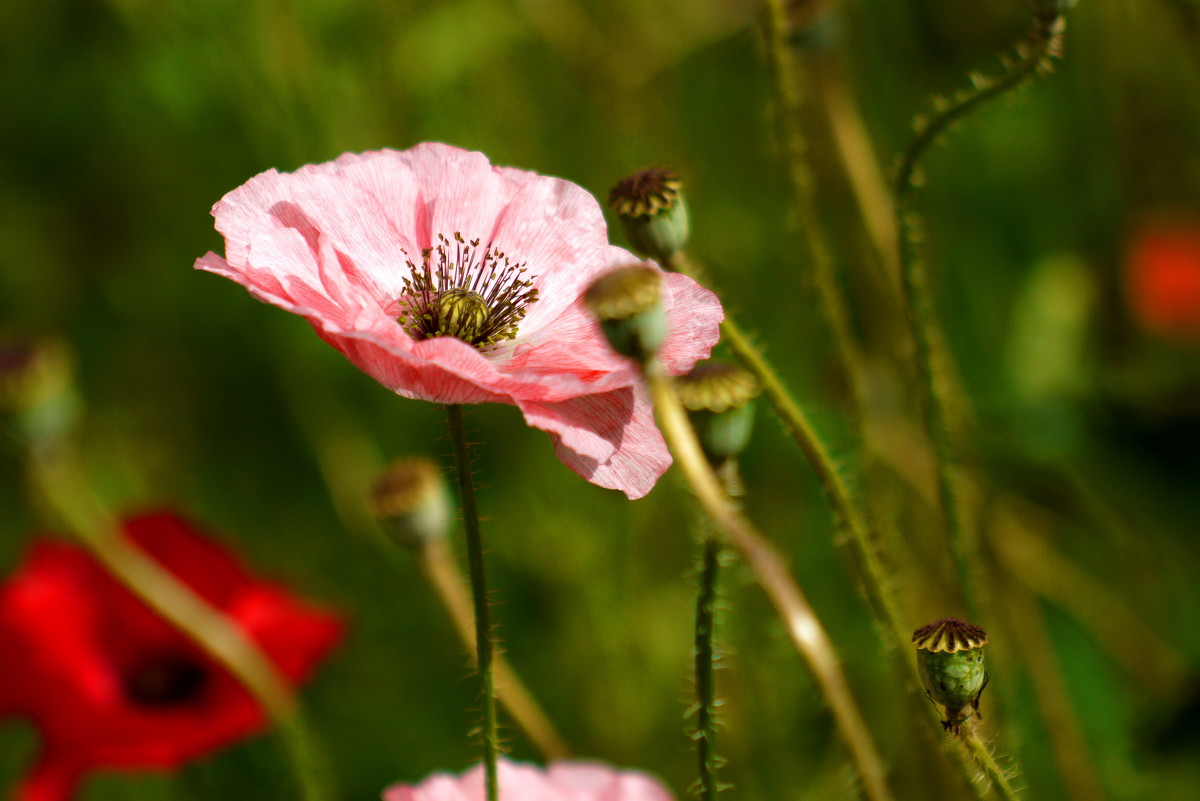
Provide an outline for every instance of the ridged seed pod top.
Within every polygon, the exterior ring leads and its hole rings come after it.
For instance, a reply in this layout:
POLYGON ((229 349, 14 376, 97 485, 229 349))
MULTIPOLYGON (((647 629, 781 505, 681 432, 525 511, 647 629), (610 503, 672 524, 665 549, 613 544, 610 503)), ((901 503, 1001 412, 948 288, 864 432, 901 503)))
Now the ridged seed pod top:
POLYGON ((981 647, 988 642, 987 634, 981 627, 953 618, 943 618, 918 629, 913 634, 912 641, 917 649, 936 653, 940 652, 953 653, 970 650, 981 647))

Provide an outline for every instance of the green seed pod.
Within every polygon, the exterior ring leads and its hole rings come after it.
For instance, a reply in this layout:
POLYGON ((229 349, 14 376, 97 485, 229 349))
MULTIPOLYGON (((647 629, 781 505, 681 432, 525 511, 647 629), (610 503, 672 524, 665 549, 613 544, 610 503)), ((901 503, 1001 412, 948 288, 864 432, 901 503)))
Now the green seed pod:
POLYGON ((642 264, 634 264, 605 273, 589 287, 584 296, 585 304, 598 320, 611 347, 620 354, 631 357, 643 362, 655 353, 664 340, 667 332, 667 317, 661 301, 661 270, 642 264))
POLYGON ((675 387, 680 400, 687 409, 708 460, 716 466, 740 454, 748 443, 753 425, 754 407, 751 402, 759 393, 760 389, 754 376, 738 366, 720 362, 708 362, 697 366, 689 373, 676 379, 675 387))
POLYGON ((979 698, 987 682, 983 647, 987 642, 987 636, 982 628, 954 618, 945 618, 918 629, 911 638, 917 650, 917 663, 919 673, 928 695, 934 702, 945 707, 946 719, 942 721, 945 730, 958 734, 961 726, 970 716, 972 711, 979 717, 979 698))
POLYGON ((682 182, 674 172, 668 169, 657 167, 635 173, 621 180, 610 192, 610 205, 617 215, 623 231, 631 247, 637 252, 665 264, 686 245, 690 231, 690 220, 682 192, 682 182))

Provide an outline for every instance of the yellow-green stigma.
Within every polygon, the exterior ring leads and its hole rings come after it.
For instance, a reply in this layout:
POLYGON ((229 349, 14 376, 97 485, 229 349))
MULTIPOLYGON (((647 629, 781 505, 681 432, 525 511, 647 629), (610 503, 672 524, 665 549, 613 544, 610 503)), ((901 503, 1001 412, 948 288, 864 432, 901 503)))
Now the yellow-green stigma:
POLYGON ((410 276, 404 279, 404 295, 400 301, 399 323, 413 339, 422 340, 444 336, 455 337, 483 351, 515 337, 528 305, 537 301, 538 290, 532 287, 533 277, 526 278, 527 268, 523 263, 515 264, 498 249, 481 248, 479 238, 468 242, 457 231, 451 240, 439 233, 437 246, 424 250, 420 267, 409 262, 410 276))

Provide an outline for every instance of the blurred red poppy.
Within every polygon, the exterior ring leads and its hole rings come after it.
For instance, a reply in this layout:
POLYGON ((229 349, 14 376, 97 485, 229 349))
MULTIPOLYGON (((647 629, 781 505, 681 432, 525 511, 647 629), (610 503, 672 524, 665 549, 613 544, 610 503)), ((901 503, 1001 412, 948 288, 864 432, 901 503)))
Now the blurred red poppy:
MULTIPOLYGON (((170 769, 263 729, 266 720, 259 706, 234 678, 110 577, 86 551, 62 541, 43 540, 34 542, 25 562, 0 590, 0 713, 27 716, 40 730, 42 745, 39 760, 15 791, 17 801, 59 801, 70 798, 86 774, 97 769, 170 769)), ((342 624, 335 616, 302 603, 281 586, 252 577, 226 550, 200 536, 185 522, 171 513, 153 513, 124 521, 124 534, 208 602, 224 613, 252 639, 292 684, 301 683, 341 638, 342 624)))
POLYGON ((1188 342, 1200 342, 1200 218, 1186 219, 1161 219, 1144 225, 1133 236, 1127 263, 1127 287, 1129 303, 1135 319, 1146 331, 1164 338, 1188 342))

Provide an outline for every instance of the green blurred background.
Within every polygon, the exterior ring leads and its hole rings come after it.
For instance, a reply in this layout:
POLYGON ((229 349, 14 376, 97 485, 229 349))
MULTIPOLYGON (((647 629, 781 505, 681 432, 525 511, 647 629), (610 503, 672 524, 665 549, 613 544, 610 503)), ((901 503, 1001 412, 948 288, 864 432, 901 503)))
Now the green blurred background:
MULTIPOLYGON (((621 175, 654 164, 672 165, 687 180, 695 257, 709 265, 726 305, 754 330, 840 450, 850 441, 838 373, 800 248, 773 139, 757 3, 746 0, 387 0, 11 0, 0 6, 0 324, 7 333, 58 335, 75 351, 83 412, 79 443, 92 477, 113 509, 177 508, 222 536, 264 571, 345 612, 351 636, 304 694, 348 798, 374 798, 386 784, 470 765, 476 702, 463 651, 409 556, 384 549, 362 499, 385 460, 404 454, 449 452, 441 409, 390 395, 317 339, 303 320, 251 300, 240 286, 191 269, 195 258, 222 245, 207 211, 218 198, 260 171, 329 160, 341 153, 439 140, 485 152, 495 162, 568 178, 602 197, 621 175)), ((1136 669, 1134 630, 1085 598, 1108 638, 1058 604, 1033 602, 1051 640, 1073 722, 1043 714, 1024 659, 994 625, 985 722, 1000 754, 1013 756, 1029 798, 1062 798, 1067 791, 1051 735, 1062 724, 1082 732, 1085 758, 1108 798, 1186 799, 1200 786, 1194 667, 1200 655, 1200 371, 1197 346, 1147 336, 1128 315, 1121 270, 1130 230, 1148 214, 1200 210, 1200 66, 1196 5, 1188 0, 1084 0, 1071 20, 1058 72, 990 105, 957 127, 928 157, 920 200, 943 321, 975 409, 976 459, 999 489, 1026 504, 1053 546, 1170 646, 1171 684, 1136 669)), ((658 772, 682 798, 695 775, 682 712, 688 707, 694 513, 674 473, 639 503, 591 486, 559 464, 547 439, 506 406, 472 409, 497 624, 510 657, 578 754, 658 772)), ((802 59, 836 63, 849 80, 881 164, 889 171, 932 95, 964 87, 969 70, 994 71, 1030 22, 1021 0, 849 0, 797 47, 802 59)), ((835 641, 902 798, 952 797, 961 789, 921 762, 912 744, 927 733, 908 711, 811 472, 764 408, 744 469, 750 515, 781 545, 835 641)), ((855 798, 852 777, 819 695, 743 566, 728 571, 722 629, 727 797, 750 799, 855 798)), ((880 411, 911 409, 912 392, 893 363, 856 206, 819 112, 809 113, 820 213, 853 296, 864 341, 880 362, 880 411)), ((276 743, 265 736, 214 755, 172 778, 105 776, 88 784, 87 799, 291 798, 295 792, 276 743)), ((930 510, 904 500, 891 505, 911 562, 929 568, 903 585, 914 627, 949 613, 930 510)), ((0 486, 0 564, 8 571, 39 526, 11 458, 0 486)), ((0 721, 0 784, 12 782, 35 747, 31 728, 0 721)), ((904 495, 904 468, 874 467, 872 490, 885 500, 904 495)), ((531 745, 512 731, 511 754, 535 759, 531 745)))

